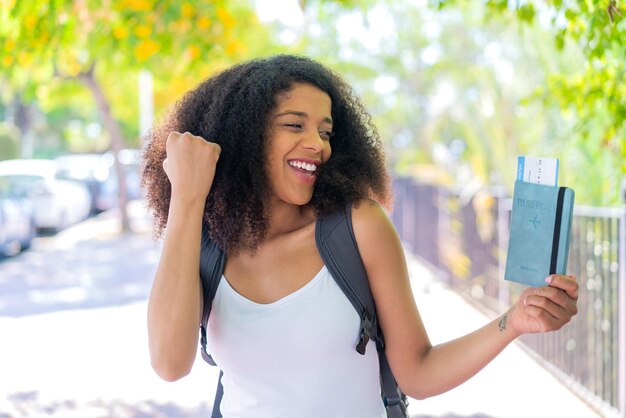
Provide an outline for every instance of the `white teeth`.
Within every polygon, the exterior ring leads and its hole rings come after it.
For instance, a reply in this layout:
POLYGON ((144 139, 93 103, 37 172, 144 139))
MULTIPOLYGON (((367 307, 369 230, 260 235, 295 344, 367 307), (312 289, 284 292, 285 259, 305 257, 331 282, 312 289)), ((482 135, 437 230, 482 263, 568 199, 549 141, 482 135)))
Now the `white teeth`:
POLYGON ((311 172, 315 172, 317 168, 318 167, 314 164, 307 163, 300 161, 290 161, 289 164, 290 165, 294 167, 306 170, 311 172))

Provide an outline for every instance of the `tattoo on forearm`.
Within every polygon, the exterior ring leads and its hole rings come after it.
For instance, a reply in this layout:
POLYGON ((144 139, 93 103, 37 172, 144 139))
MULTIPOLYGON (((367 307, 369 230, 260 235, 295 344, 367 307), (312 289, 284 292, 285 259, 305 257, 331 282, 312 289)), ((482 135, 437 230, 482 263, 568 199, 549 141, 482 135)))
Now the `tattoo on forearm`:
POLYGON ((503 332, 506 328, 508 316, 509 315, 505 314, 500 318, 498 325, 499 331, 503 332))

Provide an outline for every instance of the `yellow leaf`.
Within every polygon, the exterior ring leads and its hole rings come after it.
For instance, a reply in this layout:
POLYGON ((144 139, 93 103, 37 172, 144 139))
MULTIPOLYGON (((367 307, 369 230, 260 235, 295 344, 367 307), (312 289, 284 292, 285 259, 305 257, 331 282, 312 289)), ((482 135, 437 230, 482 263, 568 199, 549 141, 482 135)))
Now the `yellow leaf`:
POLYGON ((28 29, 32 29, 35 27, 37 22, 37 18, 35 16, 31 15, 28 15, 24 17, 24 27, 28 29))
POLYGON ((180 33, 184 34, 190 30, 192 29, 190 20, 180 20, 178 21, 174 21, 168 24, 168 30, 171 32, 176 33, 180 33))
POLYGON ((3 66, 6 67, 10 67, 14 61, 12 56, 8 55, 5 55, 3 59, 3 66))
POLYGON ((193 22, 189 20, 185 20, 181 22, 180 23, 179 30, 183 33, 187 33, 188 31, 193 30, 192 23, 193 22))
POLYGON ((20 65, 25 67, 29 65, 32 61, 32 55, 25 51, 21 51, 18 55, 17 57, 17 61, 20 65))
POLYGON ((126 27, 122 26, 118 26, 113 29, 113 33, 114 37, 120 40, 125 40, 128 36, 128 31, 126 27))
POLYGON ((234 19, 230 13, 223 7, 218 7, 216 13, 218 17, 223 23, 226 28, 229 29, 233 27, 235 22, 234 19))
POLYGON ((15 45, 15 41, 12 39, 7 39, 5 42, 5 48, 6 52, 10 52, 14 49, 15 45))
POLYGON ((240 41, 235 39, 227 44, 225 48, 227 54, 231 56, 235 56, 240 55, 244 53, 246 49, 244 44, 240 41))
POLYGON ((203 29, 205 29, 209 27, 211 23, 211 19, 207 17, 201 17, 197 20, 197 24, 198 28, 203 29))
POLYGON ((150 39, 146 39, 141 41, 139 45, 135 48, 134 52, 137 59, 141 61, 145 61, 158 52, 160 48, 159 44, 154 41, 150 39))
POLYGON ((151 1, 147 0, 126 0, 122 2, 121 6, 122 8, 126 8, 135 11, 147 11, 151 10, 153 5, 151 1))
POLYGON ((181 13, 182 12, 183 17, 189 18, 193 16, 195 12, 195 9, 193 5, 187 2, 182 5, 181 13))
POLYGON ((135 29, 135 31, 134 31, 137 36, 141 38, 145 38, 149 37, 152 31, 151 27, 150 27, 146 25, 138 25, 135 29))
POLYGON ((201 49, 197 46, 196 45, 192 45, 187 48, 187 54, 191 60, 193 60, 199 57, 201 53, 201 49))

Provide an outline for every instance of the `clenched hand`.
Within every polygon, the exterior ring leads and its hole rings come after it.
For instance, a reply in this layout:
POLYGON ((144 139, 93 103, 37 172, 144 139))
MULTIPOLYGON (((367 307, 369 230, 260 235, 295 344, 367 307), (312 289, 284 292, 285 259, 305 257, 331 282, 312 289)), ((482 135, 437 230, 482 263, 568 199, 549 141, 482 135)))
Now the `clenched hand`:
POLYGON ((204 200, 209 193, 212 185, 218 160, 222 149, 218 144, 210 142, 201 137, 187 133, 171 132, 168 136, 166 144, 166 152, 167 156, 163 162, 163 167, 169 179, 172 189, 172 198, 181 199, 187 201, 204 200))

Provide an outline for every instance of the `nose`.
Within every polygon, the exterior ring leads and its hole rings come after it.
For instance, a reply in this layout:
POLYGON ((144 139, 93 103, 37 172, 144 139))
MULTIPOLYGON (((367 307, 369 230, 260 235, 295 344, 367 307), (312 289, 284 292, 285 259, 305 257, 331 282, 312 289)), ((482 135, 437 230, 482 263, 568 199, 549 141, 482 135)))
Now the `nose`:
POLYGON ((302 146, 313 151, 317 153, 321 152, 324 148, 324 141, 320 134, 317 130, 313 130, 304 137, 302 141, 302 146))

